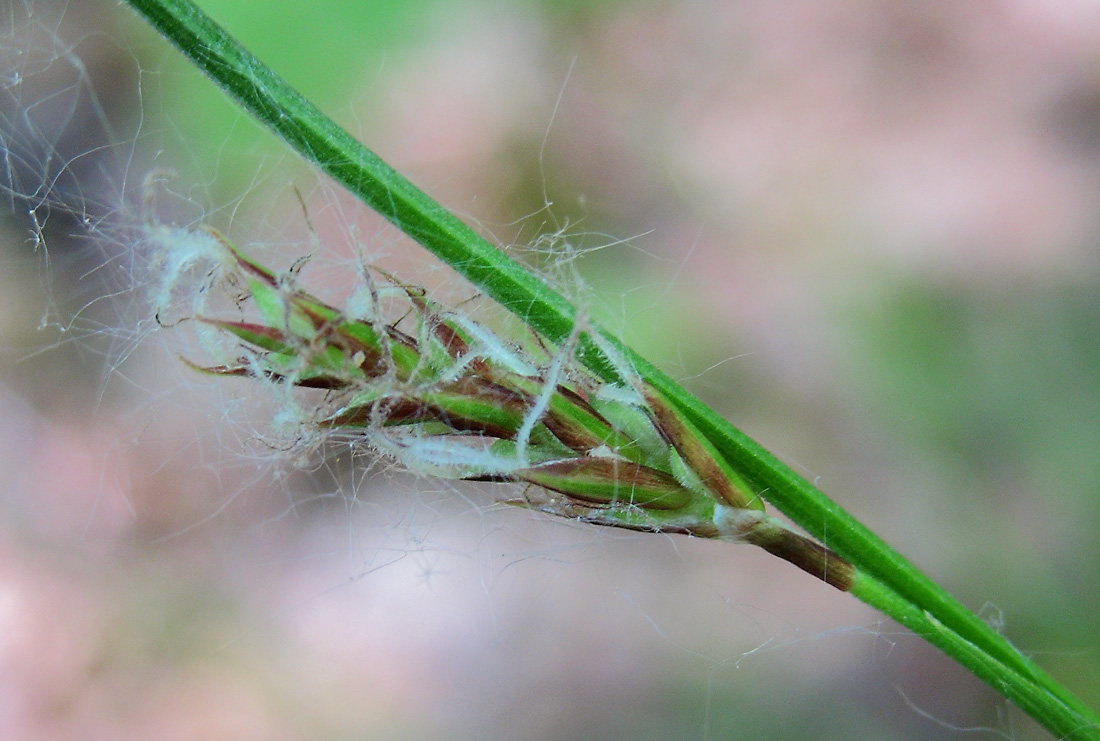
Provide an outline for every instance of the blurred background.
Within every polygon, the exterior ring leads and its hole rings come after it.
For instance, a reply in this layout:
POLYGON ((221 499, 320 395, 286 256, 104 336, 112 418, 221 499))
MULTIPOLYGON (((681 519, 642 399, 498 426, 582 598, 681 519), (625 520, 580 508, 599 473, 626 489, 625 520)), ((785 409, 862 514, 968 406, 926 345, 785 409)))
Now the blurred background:
MULTIPOLYGON (((456 280, 285 152, 125 8, 109 0, 19 0, 0 22, 0 142, 4 147, 0 288, 0 734, 10 738, 805 738, 868 739, 1047 738, 1040 728, 950 661, 869 609, 752 548, 594 529, 492 506, 507 489, 462 488, 385 471, 347 450, 286 457, 264 441, 271 411, 232 378, 209 382, 181 366, 189 351, 143 316, 132 284, 150 280, 134 242, 145 217, 214 224, 236 239, 339 265, 350 243, 365 242, 407 279, 440 285, 456 280), (161 199, 151 205, 146 176, 170 171, 161 199)), ((400 171, 493 239, 562 281, 574 267, 588 285, 558 284, 610 328, 823 489, 1093 706, 1100 707, 1100 547, 1100 6, 1083 2, 850 2, 318 2, 201 0, 207 12, 400 171)))

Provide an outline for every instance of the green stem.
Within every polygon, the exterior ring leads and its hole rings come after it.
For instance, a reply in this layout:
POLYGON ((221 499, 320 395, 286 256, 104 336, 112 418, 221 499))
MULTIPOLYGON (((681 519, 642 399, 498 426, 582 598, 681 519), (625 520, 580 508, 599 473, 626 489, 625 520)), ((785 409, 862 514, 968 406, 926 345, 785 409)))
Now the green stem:
MULTIPOLYGON (((126 0, 224 90, 307 159, 548 339, 561 343, 572 332, 577 313, 574 306, 387 165, 241 46, 190 0, 126 0)), ((641 357, 602 330, 594 329, 648 382, 654 386, 704 434, 727 461, 788 517, 859 568, 867 576, 854 594, 927 638, 1053 731, 1067 738, 1100 739, 1100 718, 968 610, 817 489, 641 357)), ((616 373, 590 337, 581 337, 579 357, 604 378, 616 378, 616 373)))
POLYGON ((1066 692, 1052 693, 1047 683, 1036 678, 1031 682, 1011 666, 1004 663, 947 627, 927 610, 923 610, 872 577, 860 574, 850 591, 861 600, 893 618, 943 651, 1003 695, 1061 739, 1094 739, 1098 737, 1097 722, 1091 712, 1066 692))

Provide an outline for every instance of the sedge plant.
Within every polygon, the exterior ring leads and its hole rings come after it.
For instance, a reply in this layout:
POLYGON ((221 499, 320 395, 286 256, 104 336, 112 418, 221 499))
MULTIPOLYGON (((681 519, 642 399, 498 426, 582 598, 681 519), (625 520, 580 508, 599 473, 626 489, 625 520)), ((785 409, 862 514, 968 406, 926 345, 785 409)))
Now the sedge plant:
POLYGON ((162 300, 173 292, 176 276, 197 270, 208 276, 207 288, 194 299, 191 317, 205 327, 209 345, 221 344, 228 363, 194 368, 216 376, 238 376, 324 392, 305 421, 321 430, 352 436, 415 472, 450 479, 525 483, 524 496, 507 502, 601 525, 744 542, 761 547, 843 591, 852 588, 852 564, 764 512, 764 503, 704 437, 652 386, 639 377, 611 346, 600 344, 605 356, 614 359, 622 383, 607 382, 586 369, 567 364, 579 330, 554 349, 539 341, 517 347, 465 314, 435 304, 422 291, 377 268, 361 275, 365 286, 342 309, 329 304, 297 286, 297 271, 278 274, 251 258, 217 232, 210 229, 178 234, 161 226, 155 234, 177 251, 164 275, 162 300), (247 320, 219 318, 206 310, 215 285, 232 291, 236 310, 252 311, 247 320))
POLYGON ((1062 739, 1100 739, 1100 717, 1015 647, 824 494, 608 332, 587 321, 573 304, 486 240, 377 157, 244 48, 190 0, 126 0, 229 95, 300 154, 523 321, 533 332, 532 348, 518 352, 464 316, 436 304, 420 290, 380 271, 364 275, 372 298, 356 313, 326 303, 248 256, 215 232, 193 234, 200 256, 212 262, 255 308, 247 321, 199 315, 199 320, 240 347, 229 363, 198 367, 206 372, 314 389, 323 396, 313 422, 322 427, 362 433, 374 447, 417 470, 451 478, 518 482, 527 485, 513 503, 596 524, 724 539, 757 545, 880 610, 948 654, 1062 739), (808 533, 799 533, 763 512, 766 500, 808 533), (383 306, 392 300, 405 303, 403 323, 395 322, 383 306))

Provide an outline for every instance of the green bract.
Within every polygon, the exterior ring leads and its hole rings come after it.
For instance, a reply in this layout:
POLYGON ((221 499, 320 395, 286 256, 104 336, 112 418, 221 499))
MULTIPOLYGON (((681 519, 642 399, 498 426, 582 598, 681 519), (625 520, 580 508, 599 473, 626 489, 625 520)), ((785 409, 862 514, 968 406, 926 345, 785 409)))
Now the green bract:
MULTIPOLYGON (((575 338, 576 358, 596 376, 614 387, 633 387, 646 401, 613 400, 607 408, 595 397, 563 405, 556 386, 543 384, 537 403, 590 412, 638 446, 642 459, 631 458, 630 445, 618 445, 618 456, 636 465, 671 474, 707 511, 684 511, 692 523, 737 530, 740 536, 827 578, 835 552, 852 565, 850 592, 943 650, 1058 736, 1073 739, 1100 739, 1100 718, 1004 638, 823 493, 640 356, 597 327, 578 332, 576 307, 487 241, 348 134, 228 34, 190 0, 126 0, 226 92, 300 154, 531 327, 554 346, 568 346, 575 338), (749 507, 757 492, 808 533, 829 543, 829 553, 807 539, 790 540, 790 531, 749 507), (658 428, 682 460, 663 469, 644 456, 662 457, 652 438, 658 428), (694 442, 680 450, 661 409, 666 404, 694 442), (735 474, 715 489, 716 473, 735 474), (638 424, 644 414, 652 431, 638 424)), ((324 308, 303 295, 295 301, 316 332, 336 342, 336 350, 303 356, 296 317, 294 326, 227 325, 223 328, 264 353, 258 366, 216 369, 229 374, 269 373, 300 385, 324 387, 328 381, 356 373, 347 366, 370 368, 371 325, 354 321, 330 324, 324 308), (360 347, 348 355, 349 339, 360 347)), ((646 529, 675 529, 654 495, 647 506, 630 501, 631 486, 624 479, 597 503, 576 495, 530 504, 562 514, 574 514, 598 521, 611 511, 616 525, 646 529)), ((526 469, 539 466, 526 449, 563 444, 540 439, 535 426, 521 424, 517 451, 473 451, 460 465, 473 465, 486 457, 526 461, 526 469)), ((380 362, 413 377, 424 358, 417 344, 395 343, 385 334, 379 336, 380 362)), ((361 423, 386 431, 398 426, 373 417, 376 401, 354 407, 367 415, 361 423)), ((473 347, 467 327, 454 320, 443 324, 473 347)), ((439 420, 414 420, 423 428, 422 443, 433 443, 427 434, 439 420)), ((550 429, 542 413, 523 417, 550 429)), ((530 399, 533 388, 511 388, 530 399)), ((252 264, 261 283, 265 270, 252 264)), ((492 353, 502 366, 504 354, 492 353)))

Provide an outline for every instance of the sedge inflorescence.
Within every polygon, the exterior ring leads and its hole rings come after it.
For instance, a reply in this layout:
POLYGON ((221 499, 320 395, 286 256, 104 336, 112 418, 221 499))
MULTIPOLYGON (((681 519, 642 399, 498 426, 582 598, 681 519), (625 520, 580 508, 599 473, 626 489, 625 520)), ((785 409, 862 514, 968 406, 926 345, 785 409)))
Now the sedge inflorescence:
POLYGON ((363 272, 364 289, 353 307, 338 308, 299 288, 295 269, 280 275, 254 260, 214 230, 188 231, 174 241, 191 246, 187 255, 172 262, 171 281, 184 263, 203 262, 213 266, 207 273, 233 289, 237 306, 252 305, 247 319, 207 316, 200 307, 194 318, 236 345, 232 362, 195 367, 208 374, 258 379, 284 386, 319 390, 322 398, 308 423, 320 429, 350 434, 414 472, 443 478, 527 484, 521 495, 508 502, 560 516, 629 529, 675 533, 753 543, 844 590, 850 586, 853 567, 827 549, 764 513, 764 504, 748 484, 656 389, 639 380, 596 332, 589 335, 618 371, 623 383, 609 383, 570 363, 581 328, 559 346, 533 335, 529 348, 516 347, 465 314, 436 304, 422 290, 376 268, 363 272), (396 322, 382 304, 403 303, 396 322))

